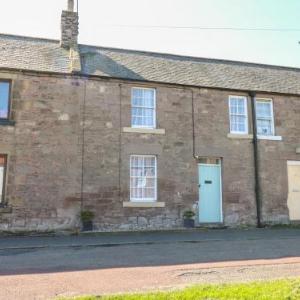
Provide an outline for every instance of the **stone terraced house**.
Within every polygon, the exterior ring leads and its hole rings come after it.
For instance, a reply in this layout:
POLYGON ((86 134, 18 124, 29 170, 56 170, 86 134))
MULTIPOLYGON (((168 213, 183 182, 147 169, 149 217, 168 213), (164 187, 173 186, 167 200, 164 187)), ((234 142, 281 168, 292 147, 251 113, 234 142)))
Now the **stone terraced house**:
POLYGON ((0 231, 56 230, 75 229, 80 225, 79 212, 85 210, 94 211, 94 226, 96 230, 137 230, 181 227, 185 210, 195 210, 197 225, 253 226, 274 223, 287 223, 300 221, 300 69, 248 63, 99 47, 78 44, 78 15, 73 8, 73 1, 69 0, 69 8, 62 13, 62 36, 61 41, 0 34, 0 231))

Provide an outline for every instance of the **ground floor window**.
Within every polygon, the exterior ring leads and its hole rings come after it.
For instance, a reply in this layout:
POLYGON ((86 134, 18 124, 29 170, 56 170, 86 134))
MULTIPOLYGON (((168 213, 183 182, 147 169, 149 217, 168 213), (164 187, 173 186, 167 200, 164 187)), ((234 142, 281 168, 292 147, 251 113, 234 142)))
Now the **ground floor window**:
POLYGON ((131 155, 130 160, 130 201, 138 201, 153 202, 157 200, 157 160, 156 156, 152 155, 131 155))
POLYGON ((1 155, 0 153, 0 204, 4 202, 4 198, 5 184, 5 179, 6 169, 7 159, 6 155, 1 155))

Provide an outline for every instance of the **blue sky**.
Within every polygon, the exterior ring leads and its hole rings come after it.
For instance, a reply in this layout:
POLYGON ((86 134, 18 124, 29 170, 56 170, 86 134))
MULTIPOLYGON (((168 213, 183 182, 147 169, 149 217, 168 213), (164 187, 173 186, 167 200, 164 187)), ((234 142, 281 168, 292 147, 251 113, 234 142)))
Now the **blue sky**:
MULTIPOLYGON (((164 52, 195 56, 247 61, 253 62, 300 67, 300 32, 274 32, 180 29, 137 28, 119 27, 110 25, 135 25, 180 26, 263 28, 300 28, 300 0, 125 0, 79 0, 80 24, 80 42, 95 45, 164 52)), ((60 35, 60 17, 61 11, 66 5, 67 0, 9 0, 2 4, 0 14, 0 32, 7 33, 53 38, 57 39, 60 35)))

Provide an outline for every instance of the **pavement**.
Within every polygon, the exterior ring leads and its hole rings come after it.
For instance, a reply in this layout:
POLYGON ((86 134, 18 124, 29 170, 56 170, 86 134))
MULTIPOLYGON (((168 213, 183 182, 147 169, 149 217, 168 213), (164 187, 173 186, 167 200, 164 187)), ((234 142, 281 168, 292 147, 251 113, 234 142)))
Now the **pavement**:
POLYGON ((69 296, 90 294, 99 295, 110 293, 146 291, 156 289, 166 289, 198 283, 216 283, 249 281, 300 276, 300 229, 266 229, 234 230, 230 229, 218 230, 200 230, 159 232, 88 234, 76 236, 32 237, 12 237, 0 238, 0 300, 54 299, 59 296, 69 296))

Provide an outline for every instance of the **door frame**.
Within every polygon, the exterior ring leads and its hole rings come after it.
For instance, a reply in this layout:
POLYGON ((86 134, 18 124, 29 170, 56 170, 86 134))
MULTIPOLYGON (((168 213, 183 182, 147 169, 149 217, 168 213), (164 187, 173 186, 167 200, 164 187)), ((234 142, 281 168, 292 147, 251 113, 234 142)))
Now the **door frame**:
POLYGON ((297 165, 300 165, 300 161, 294 160, 288 160, 287 163, 288 167, 290 165, 295 165, 293 166, 297 165))
MULTIPOLYGON (((199 187, 200 175, 200 167, 203 166, 217 166, 219 167, 220 179, 220 200, 219 198, 220 204, 220 222, 217 222, 218 224, 223 223, 223 196, 222 171, 222 160, 220 157, 220 163, 218 164, 202 163, 198 163, 198 220, 199 224, 208 224, 210 223, 201 222, 200 219, 199 211, 200 193, 200 188, 202 187, 199 187)), ((213 224, 212 222, 211 224, 213 224)))
POLYGON ((299 219, 291 219, 291 212, 289 204, 290 190, 290 179, 289 170, 289 166, 299 166, 300 168, 300 160, 287 160, 287 178, 287 190, 288 190, 287 194, 287 198, 288 216, 290 221, 293 222, 299 222, 299 219))

